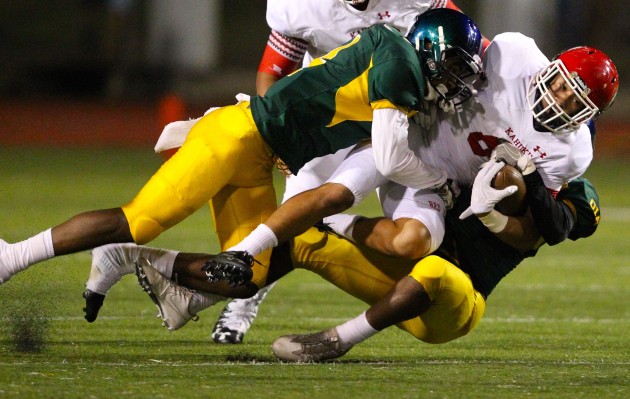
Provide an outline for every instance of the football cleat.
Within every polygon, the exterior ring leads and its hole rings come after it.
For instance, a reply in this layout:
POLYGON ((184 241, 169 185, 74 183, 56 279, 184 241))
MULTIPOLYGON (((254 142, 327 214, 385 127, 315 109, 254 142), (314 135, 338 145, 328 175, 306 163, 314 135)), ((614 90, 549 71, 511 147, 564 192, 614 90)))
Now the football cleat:
POLYGON ((317 362, 334 359, 342 356, 349 351, 351 347, 343 349, 339 340, 339 337, 335 328, 315 333, 299 335, 288 335, 282 336, 275 340, 272 345, 272 350, 275 356, 282 361, 293 362, 317 362))
POLYGON ((192 301, 195 291, 186 288, 176 283, 165 277, 158 271, 151 266, 149 261, 144 258, 139 258, 135 263, 136 274, 141 287, 149 296, 158 308, 158 312, 157 316, 163 320, 162 326, 166 327, 170 331, 174 331, 182 327, 190 320, 197 321, 198 317, 188 312, 189 306, 192 301))
POLYGON ((244 285, 249 282, 253 276, 252 266, 254 261, 254 257, 245 251, 224 251, 210 258, 201 269, 206 273, 209 283, 220 281, 226 281, 233 287, 244 285))
POLYGON ((214 343, 237 344, 242 343, 244 336, 248 331, 257 315, 259 306, 273 285, 270 285, 259 290, 255 295, 250 298, 242 299, 235 299, 227 303, 222 312, 214 327, 211 336, 214 343))
POLYGON ((87 290, 83 293, 83 298, 85 299, 86 305, 83 309, 85 313, 84 317, 87 321, 91 323, 95 321, 98 315, 98 313, 103 304, 105 297, 105 295, 100 294, 89 289, 85 289, 87 290))

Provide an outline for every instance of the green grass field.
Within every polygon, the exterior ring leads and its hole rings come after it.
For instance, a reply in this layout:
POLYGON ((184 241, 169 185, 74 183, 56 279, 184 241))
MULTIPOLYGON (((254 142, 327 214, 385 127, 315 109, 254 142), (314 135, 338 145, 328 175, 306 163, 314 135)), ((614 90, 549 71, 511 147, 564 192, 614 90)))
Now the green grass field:
MULTIPOLYGON (((154 307, 130 275, 114 287, 107 298, 99 320, 89 325, 83 318, 81 294, 89 272, 90 256, 86 253, 62 257, 35 266, 0 287, 0 397, 94 398, 121 397, 171 398, 176 397, 233 398, 520 398, 525 397, 582 398, 630 398, 630 245, 629 161, 596 160, 588 174, 600 192, 603 218, 599 230, 592 238, 542 249, 536 258, 527 260, 500 284, 490 297, 485 318, 469 336, 444 345, 430 346, 396 329, 387 330, 356 347, 337 362, 324 364, 281 364, 271 355, 270 344, 278 335, 324 329, 362 312, 366 306, 306 271, 294 271, 271 292, 243 345, 225 346, 213 344, 208 336, 222 305, 201 313, 201 319, 172 334, 161 328, 154 307)), ((117 206, 130 199, 161 162, 149 151, 0 149, 0 237, 11 242, 25 238, 82 211, 117 206)), ((216 251, 208 210, 204 208, 151 244, 191 251, 216 251)), ((375 213, 373 197, 361 211, 375 213)))

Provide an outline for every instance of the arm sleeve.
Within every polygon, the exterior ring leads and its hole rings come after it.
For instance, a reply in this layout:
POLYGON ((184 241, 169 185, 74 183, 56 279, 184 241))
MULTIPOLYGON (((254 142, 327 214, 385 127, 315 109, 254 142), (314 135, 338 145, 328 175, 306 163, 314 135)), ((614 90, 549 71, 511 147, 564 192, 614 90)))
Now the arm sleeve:
POLYGON ((307 50, 307 44, 302 40, 284 35, 274 30, 272 30, 269 36, 268 41, 259 66, 258 71, 268 73, 279 78, 287 75, 295 70, 302 60, 307 50))
POLYGON ((568 206, 562 200, 557 200, 545 186, 542 178, 537 170, 532 173, 524 176, 526 187, 526 198, 534 219, 534 222, 545 242, 549 245, 554 245, 559 243, 566 239, 571 231, 575 222, 573 214, 568 206))
POLYGON ((395 182, 415 189, 436 188, 444 184, 446 180, 446 172, 422 162, 409 148, 407 138, 409 124, 407 114, 395 108, 379 108, 374 111, 372 127, 372 145, 377 170, 387 178, 395 182))

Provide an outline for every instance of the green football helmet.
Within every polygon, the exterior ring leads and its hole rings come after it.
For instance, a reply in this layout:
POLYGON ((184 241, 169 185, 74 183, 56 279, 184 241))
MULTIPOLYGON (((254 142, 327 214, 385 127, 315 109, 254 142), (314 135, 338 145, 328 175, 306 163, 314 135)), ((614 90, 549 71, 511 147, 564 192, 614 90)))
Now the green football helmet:
POLYGON ((419 54, 425 73, 431 84, 443 101, 454 106, 458 105, 466 101, 476 93, 471 84, 463 80, 474 76, 484 78, 481 58, 483 38, 476 24, 463 13, 451 9, 441 8, 427 11, 417 17, 406 38, 415 48, 419 54))

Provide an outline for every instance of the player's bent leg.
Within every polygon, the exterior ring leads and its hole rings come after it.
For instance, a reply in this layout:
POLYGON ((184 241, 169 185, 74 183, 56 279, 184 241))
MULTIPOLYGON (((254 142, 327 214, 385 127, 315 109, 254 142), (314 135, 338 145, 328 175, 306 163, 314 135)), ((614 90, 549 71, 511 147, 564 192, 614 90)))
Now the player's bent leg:
POLYGON ((250 298, 240 299, 235 299, 228 302, 222 311, 213 329, 211 336, 212 340, 217 343, 228 344, 238 344, 242 343, 245 335, 249 330, 258 313, 259 307, 269 292, 275 284, 275 282, 259 290, 255 295, 250 298))
POLYGON ((145 258, 158 267, 161 272, 169 277, 172 272, 172 268, 178 253, 177 251, 141 246, 134 244, 111 244, 95 248, 92 252, 92 262, 90 276, 86 284, 86 290, 83 294, 86 304, 84 309, 85 319, 89 322, 95 321, 108 291, 114 285, 125 275, 135 273, 135 263, 140 257, 145 258))
POLYGON ((432 250, 431 241, 431 233, 423 223, 415 219, 407 218, 392 220, 385 218, 364 218, 357 220, 353 227, 353 238, 357 243, 365 245, 382 253, 407 259, 418 259, 428 254, 432 250))
POLYGON ((448 342, 468 334, 480 321, 485 311, 485 300, 481 294, 475 290, 468 275, 451 263, 437 256, 432 255, 423 259, 416 264, 409 275, 423 286, 431 301, 431 306, 418 317, 400 323, 397 325, 424 342, 436 344, 448 342))
POLYGON ((357 317, 331 329, 312 334, 282 336, 277 339, 272 346, 274 353, 280 360, 294 362, 324 361, 341 357, 355 345, 374 335, 383 329, 420 315, 431 305, 431 301, 421 285, 412 278, 407 276, 398 281, 386 295, 377 301, 365 312, 357 317))

